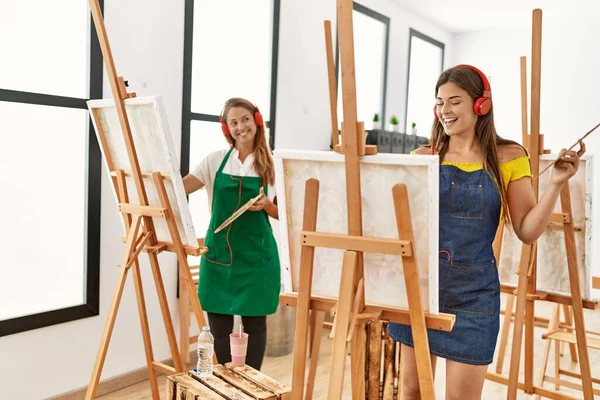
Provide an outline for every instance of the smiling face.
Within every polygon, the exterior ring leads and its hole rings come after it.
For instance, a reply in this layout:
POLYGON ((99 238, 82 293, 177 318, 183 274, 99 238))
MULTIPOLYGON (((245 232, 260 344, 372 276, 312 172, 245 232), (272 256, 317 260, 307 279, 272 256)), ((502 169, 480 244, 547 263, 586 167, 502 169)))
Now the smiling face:
POLYGON ((474 134, 477 120, 477 115, 472 108, 474 103, 468 92, 453 82, 449 81, 439 87, 436 100, 436 112, 445 132, 449 137, 466 133, 474 134))
POLYGON ((250 111, 242 107, 231 107, 226 116, 227 125, 230 131, 232 137, 235 141, 236 148, 247 147, 253 147, 256 134, 257 128, 254 118, 250 111))

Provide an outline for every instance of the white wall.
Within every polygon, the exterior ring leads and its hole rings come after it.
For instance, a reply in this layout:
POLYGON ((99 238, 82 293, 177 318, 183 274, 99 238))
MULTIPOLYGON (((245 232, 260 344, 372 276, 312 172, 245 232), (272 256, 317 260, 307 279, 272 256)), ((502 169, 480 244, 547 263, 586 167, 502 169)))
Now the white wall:
MULTIPOLYGON (((94 317, 21 333, 0 338, 0 383, 2 398, 37 400, 70 391, 88 384, 115 284, 117 271, 124 246, 119 239, 122 234, 121 223, 107 175, 103 168, 101 210, 100 315, 94 317), (36 377, 32 381, 32 371, 36 377)), ((157 94, 163 97, 176 148, 180 149, 183 66, 184 1, 150 2, 139 0, 118 1, 105 0, 106 25, 118 73, 130 81, 130 91, 135 91, 139 96, 157 94), (145 80, 146 88, 141 86, 145 80)), ((102 379, 113 377, 146 366, 134 288, 130 273, 124 293, 104 369, 102 379)), ((145 257, 141 257, 143 274, 155 359, 162 360, 171 358, 151 273, 145 257)), ((176 294, 176 264, 173 255, 160 255, 162 272, 174 321, 178 325, 176 294)), ((109 82, 105 80, 105 97, 111 97, 109 82)))
MULTIPOLYGON (((123 249, 121 224, 107 175, 103 169, 101 211, 100 316, 93 317, 0 338, 0 383, 3 398, 40 399, 74 390, 88 384, 115 284, 119 264, 123 249), (30 370, 36 370, 36 382, 32 384, 30 370)), ((335 20, 335 1, 305 0, 301 1, 282 1, 280 26, 277 125, 277 148, 329 149, 329 110, 326 67, 322 25, 324 19, 335 20)), ((176 148, 180 149, 183 69, 184 1, 152 2, 137 0, 120 1, 105 0, 106 25, 118 74, 129 80, 131 90, 140 96, 162 94, 176 148)), ((387 102, 388 113, 404 114, 409 26, 447 44, 446 55, 450 54, 450 35, 412 14, 405 12, 389 0, 366 0, 362 4, 391 18, 387 102)), ((102 375, 103 380, 146 366, 134 289, 129 275, 102 375)), ((148 263, 142 258, 142 278, 144 282, 155 360, 163 360, 171 357, 148 263)), ((178 326, 175 258, 169 254, 160 256, 163 277, 176 331, 178 326)), ((109 85, 105 80, 105 97, 111 97, 109 85)))
MULTIPOLYGON (((328 150, 330 145, 330 109, 324 39, 323 21, 327 19, 331 20, 335 38, 335 20, 336 6, 334 1, 310 0, 301 1, 283 1, 281 9, 280 30, 276 149, 305 149, 328 150)), ((414 14, 403 9, 391 0, 365 0, 357 2, 390 18, 390 38, 388 58, 388 71, 386 109, 386 115, 396 114, 400 119, 400 126, 404 126, 408 58, 409 28, 413 28, 447 45, 445 51, 446 66, 452 54, 452 38, 450 34, 414 14)))
MULTIPOLYGON (((561 20, 551 13, 546 13, 542 25, 542 53, 540 109, 540 133, 544 135, 545 147, 557 153, 561 148, 568 148, 582 135, 600 122, 600 81, 598 73, 600 69, 600 57, 598 42, 600 27, 595 21, 588 20, 582 11, 582 20, 561 20)), ((452 64, 469 63, 477 66, 490 76, 495 110, 495 121, 498 132, 501 136, 521 142, 520 57, 527 56, 528 92, 530 92, 531 76, 531 26, 454 35, 452 64)), ((600 174, 600 132, 596 132, 586 139, 587 152, 596 156, 594 172, 596 182, 600 174)), ((600 246, 600 224, 594 223, 593 227, 594 243, 593 248, 600 246)), ((599 254, 596 250, 596 260, 593 266, 594 274, 600 275, 599 254)), ((598 220, 600 209, 596 200, 593 205, 594 222, 598 220)), ((599 185, 595 185, 593 196, 597 200, 600 195, 599 185)), ((529 108, 532 102, 528 99, 529 108)))

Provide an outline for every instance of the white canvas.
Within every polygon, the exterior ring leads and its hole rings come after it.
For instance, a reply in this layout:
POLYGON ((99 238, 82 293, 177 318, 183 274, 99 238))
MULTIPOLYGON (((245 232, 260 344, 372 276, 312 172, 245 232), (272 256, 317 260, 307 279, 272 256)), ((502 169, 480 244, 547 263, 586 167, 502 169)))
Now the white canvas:
MULTIPOLYGON (((183 244, 196 247, 198 245, 184 189, 178 161, 166 117, 166 113, 160 96, 150 96, 124 100, 137 156, 142 173, 158 172, 171 178, 163 180, 183 244)), ((132 170, 114 101, 115 100, 88 100, 88 106, 108 171, 124 170, 129 175, 132 170), (102 143, 100 131, 106 139, 106 143, 102 143)), ((151 177, 144 177, 148 205, 160 207, 160 200, 154 183, 151 177)), ((172 242, 166 222, 161 218, 153 218, 158 241, 172 242)), ((130 203, 139 204, 135 183, 131 175, 126 178, 130 203)))
MULTIPOLYGON (((393 202, 392 189, 396 184, 404 183, 407 187, 423 305, 427 313, 438 314, 438 306, 439 162, 438 156, 423 156, 388 154, 380 154, 361 158, 361 181, 363 236, 380 238, 399 239, 393 202)), ((276 178, 280 217, 280 253, 285 292, 297 292, 301 245, 300 238, 304 209, 305 182, 311 178, 319 179, 320 184, 317 219, 317 232, 347 234, 347 214, 344 157, 334 152, 277 150, 275 154, 276 178)), ((366 253, 364 259, 365 293, 367 303, 404 308, 408 307, 401 256, 366 253)), ((343 250, 315 248, 312 295, 333 298, 338 298, 343 250)))
MULTIPOLYGON (((574 226, 582 230, 575 232, 575 237, 581 292, 583 299, 590 299, 591 295, 592 267, 593 263, 592 254, 592 192, 593 156, 585 155, 581 161, 579 169, 575 176, 569 180, 574 226)), ((570 289, 564 237, 563 231, 547 229, 538 240, 537 269, 537 289, 544 291, 565 294, 570 294, 570 289)), ((521 253, 522 244, 511 229, 505 229, 500 257, 500 280, 505 284, 518 285, 518 278, 516 274, 521 253)), ((546 171, 539 179, 539 198, 546 192, 551 176, 551 171, 546 171)), ((559 156, 558 154, 540 156, 540 172, 559 156)), ((555 206, 554 213, 562 213, 560 199, 555 206)))

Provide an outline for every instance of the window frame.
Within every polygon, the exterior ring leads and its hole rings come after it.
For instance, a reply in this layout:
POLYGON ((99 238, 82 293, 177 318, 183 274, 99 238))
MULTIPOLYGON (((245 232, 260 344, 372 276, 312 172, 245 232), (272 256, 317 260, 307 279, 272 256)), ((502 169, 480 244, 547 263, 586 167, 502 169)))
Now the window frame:
MULTIPOLYGON (((382 109, 379 111, 381 116, 380 121, 385 121, 386 105, 388 78, 389 45, 390 43, 390 18, 371 9, 356 2, 353 2, 353 10, 375 19, 385 24, 385 39, 383 78, 382 103, 382 109)), ((334 66, 335 70, 336 84, 336 97, 339 90, 339 68, 338 68, 340 61, 338 32, 336 28, 336 45, 335 49, 336 53, 336 61, 334 66)), ((338 121, 342 121, 343 116, 338 116, 338 121)), ((336 99, 339 104, 339 97, 336 99)))
POLYGON ((444 69, 445 51, 445 44, 430 37, 412 28, 409 28, 409 40, 408 53, 407 74, 406 87, 405 104, 405 108, 404 119, 405 125, 407 124, 408 112, 409 89, 410 79, 411 51, 412 49, 412 38, 416 37, 440 48, 442 53, 441 56, 441 62, 440 69, 442 73, 444 69))
MULTIPOLYGON (((89 117, 87 127, 87 168, 86 197, 87 211, 84 218, 87 229, 87 234, 84 251, 85 259, 86 277, 85 281, 86 295, 83 304, 8 319, 0 321, 0 337, 99 315, 100 265, 100 233, 102 158, 92 122, 89 117)), ((103 86, 103 60, 99 43, 92 17, 89 12, 89 64, 88 98, 77 98, 5 89, 0 88, 0 101, 45 106, 52 106, 88 110, 87 103, 88 99, 102 98, 103 86)), ((99 0, 100 10, 104 11, 104 0, 99 0)))
MULTIPOLYGON (((188 175, 189 171, 191 122, 196 120, 197 121, 219 122, 219 115, 192 112, 191 106, 192 88, 193 37, 194 19, 194 0, 185 0, 184 54, 183 92, 182 113, 181 160, 180 169, 182 176, 188 175)), ((273 8, 272 36, 271 78, 270 97, 270 120, 266 121, 269 131, 269 146, 274 151, 276 126, 276 103, 278 60, 279 34, 280 10, 280 0, 272 0, 273 8)))

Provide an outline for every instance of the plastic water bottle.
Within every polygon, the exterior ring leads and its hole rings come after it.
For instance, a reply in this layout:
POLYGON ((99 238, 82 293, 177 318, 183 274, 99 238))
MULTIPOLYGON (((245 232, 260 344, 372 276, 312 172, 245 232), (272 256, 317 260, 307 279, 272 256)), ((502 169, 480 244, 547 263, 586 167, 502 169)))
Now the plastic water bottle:
POLYGON ((210 329, 208 326, 204 326, 198 338, 197 355, 198 355, 197 368, 197 372, 200 376, 204 377, 212 375, 213 371, 214 338, 210 331, 210 329))

